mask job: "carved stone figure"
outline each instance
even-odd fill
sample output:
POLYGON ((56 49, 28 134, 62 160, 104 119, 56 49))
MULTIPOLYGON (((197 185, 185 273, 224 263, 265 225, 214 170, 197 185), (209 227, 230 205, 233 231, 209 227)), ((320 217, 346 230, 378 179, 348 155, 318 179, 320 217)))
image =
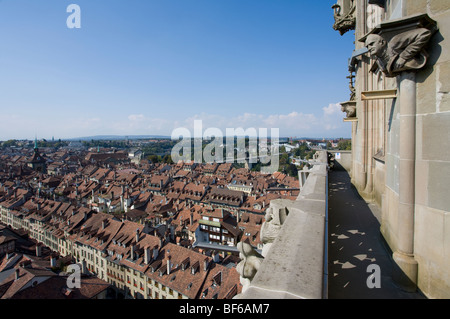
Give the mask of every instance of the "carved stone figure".
POLYGON ((356 90, 354 86, 354 81, 353 81, 355 77, 352 71, 350 71, 350 75, 346 78, 349 79, 349 88, 351 93, 350 96, 350 101, 354 101, 356 98, 356 90))
POLYGON ((356 101, 352 100, 354 101, 350 101, 342 103, 341 104, 341 111, 347 114, 347 118, 352 118, 356 117, 356 101))
POLYGON ((378 66, 385 75, 389 77, 394 77, 399 73, 405 71, 411 71, 418 70, 425 66, 428 56, 424 48, 432 36, 432 32, 425 28, 418 28, 403 32, 393 37, 388 42, 383 36, 376 34, 370 34, 366 39, 365 44, 371 55, 377 59, 378 66))
POLYGON ((262 262, 264 258, 247 242, 240 242, 237 246, 240 253, 239 256, 241 259, 240 263, 236 267, 236 269, 240 275, 240 281, 243 286, 242 291, 243 292, 248 288, 251 282, 259 269, 262 262))
POLYGON ((350 30, 354 30, 356 25, 356 1, 352 0, 339 0, 337 4, 333 5, 332 8, 334 11, 334 15, 335 23, 333 26, 334 30, 340 31, 341 36, 350 30))
POLYGON ((278 236, 283 224, 287 217, 289 212, 286 207, 277 205, 277 201, 272 201, 269 208, 267 209, 265 217, 265 221, 261 227, 260 236, 261 241, 264 245, 262 251, 262 255, 266 256, 272 244, 278 236))
POLYGON ((243 293, 247 290, 260 267, 271 246, 280 233, 281 228, 285 221, 289 213, 289 212, 282 200, 273 200, 266 212, 265 221, 261 227, 260 238, 263 244, 263 248, 261 254, 254 249, 249 242, 245 241, 238 243, 237 247, 240 253, 239 256, 241 260, 236 267, 236 269, 240 275, 240 281, 243 286, 242 291, 243 293))

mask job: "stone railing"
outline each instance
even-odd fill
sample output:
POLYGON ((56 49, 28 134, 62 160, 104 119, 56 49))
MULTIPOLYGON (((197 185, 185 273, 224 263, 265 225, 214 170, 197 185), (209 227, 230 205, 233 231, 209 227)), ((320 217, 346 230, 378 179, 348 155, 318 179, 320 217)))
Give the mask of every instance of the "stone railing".
POLYGON ((235 299, 321 299, 327 297, 327 197, 328 159, 327 152, 323 151, 317 153, 313 168, 305 174, 305 170, 299 174, 307 175, 299 196, 296 201, 284 200, 276 200, 272 201, 266 213, 266 220, 261 229, 261 239, 264 244, 261 254, 255 251, 249 244, 242 242, 238 244, 241 260, 237 267, 240 274, 243 291, 235 299))

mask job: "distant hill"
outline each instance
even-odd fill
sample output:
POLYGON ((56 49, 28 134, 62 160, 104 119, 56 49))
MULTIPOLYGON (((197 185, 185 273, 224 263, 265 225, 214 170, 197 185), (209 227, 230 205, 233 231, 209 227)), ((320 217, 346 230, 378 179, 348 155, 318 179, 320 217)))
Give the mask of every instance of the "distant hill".
POLYGON ((67 141, 81 141, 102 140, 126 140, 126 139, 130 140, 151 139, 168 139, 172 138, 170 136, 154 135, 131 135, 127 136, 113 135, 98 135, 96 136, 91 136, 74 138, 66 139, 63 140, 67 141))

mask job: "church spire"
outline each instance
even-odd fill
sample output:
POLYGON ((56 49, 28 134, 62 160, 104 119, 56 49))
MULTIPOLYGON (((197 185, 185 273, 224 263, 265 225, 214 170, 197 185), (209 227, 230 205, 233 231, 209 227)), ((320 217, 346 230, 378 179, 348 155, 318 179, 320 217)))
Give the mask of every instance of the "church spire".
POLYGON ((34 147, 35 151, 38 147, 37 142, 37 136, 35 136, 35 140, 34 147))

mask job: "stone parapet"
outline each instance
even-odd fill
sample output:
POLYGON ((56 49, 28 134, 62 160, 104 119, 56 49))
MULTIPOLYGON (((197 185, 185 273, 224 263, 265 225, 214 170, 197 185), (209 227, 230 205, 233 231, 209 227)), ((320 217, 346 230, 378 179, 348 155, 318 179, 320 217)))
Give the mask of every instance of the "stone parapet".
POLYGON ((319 299, 326 298, 326 284, 327 278, 326 263, 327 231, 326 227, 327 215, 327 191, 328 159, 327 152, 323 151, 319 155, 296 201, 284 200, 273 201, 268 210, 268 222, 262 227, 261 238, 265 244, 262 255, 249 254, 241 250, 241 269, 245 270, 247 265, 254 264, 256 269, 252 273, 251 279, 241 277, 244 286, 243 293, 235 298, 240 299, 319 299), (279 228, 277 237, 273 239, 273 231, 279 228))

